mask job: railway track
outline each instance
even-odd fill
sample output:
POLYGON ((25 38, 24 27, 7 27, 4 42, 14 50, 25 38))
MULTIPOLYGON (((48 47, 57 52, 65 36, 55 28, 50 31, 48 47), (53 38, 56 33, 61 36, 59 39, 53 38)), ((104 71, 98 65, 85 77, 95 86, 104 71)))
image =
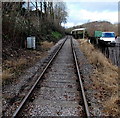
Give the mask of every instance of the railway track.
POLYGON ((89 117, 90 115, 86 98, 79 70, 76 53, 75 54, 74 45, 72 39, 72 37, 68 36, 63 42, 60 46, 59 48, 50 60, 45 68, 26 96, 24 98, 14 113, 12 117, 14 118, 20 116, 80 116, 89 117))

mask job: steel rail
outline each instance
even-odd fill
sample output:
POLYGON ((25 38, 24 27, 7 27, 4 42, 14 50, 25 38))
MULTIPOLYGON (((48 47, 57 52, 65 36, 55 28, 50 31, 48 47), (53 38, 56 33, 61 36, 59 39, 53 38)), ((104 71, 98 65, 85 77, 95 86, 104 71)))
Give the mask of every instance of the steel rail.
POLYGON ((13 112, 12 118, 18 117, 17 116, 20 112, 20 111, 24 105, 31 94, 40 80, 50 65, 55 58, 56 56, 59 52, 63 46, 66 41, 68 37, 66 37, 66 38, 62 43, 56 52, 50 60, 44 69, 41 74, 36 81, 32 87, 22 101, 14 113, 13 112))
POLYGON ((85 109, 84 107, 86 114, 86 116, 89 118, 90 116, 90 114, 87 101, 86 98, 84 89, 81 77, 78 64, 77 56, 73 45, 73 41, 72 40, 73 40, 71 36, 71 44, 71 45, 74 59, 76 68, 79 81, 80 86, 81 88, 82 96, 84 104, 85 109))

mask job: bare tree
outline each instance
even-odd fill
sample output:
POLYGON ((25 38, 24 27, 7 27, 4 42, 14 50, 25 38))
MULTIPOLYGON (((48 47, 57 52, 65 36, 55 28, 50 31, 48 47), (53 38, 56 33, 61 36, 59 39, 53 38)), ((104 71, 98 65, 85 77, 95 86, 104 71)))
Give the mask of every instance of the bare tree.
POLYGON ((67 19, 65 18, 67 17, 66 6, 64 2, 57 2, 54 8, 55 19, 59 26, 60 24, 61 26, 62 21, 63 22, 65 23, 67 19))

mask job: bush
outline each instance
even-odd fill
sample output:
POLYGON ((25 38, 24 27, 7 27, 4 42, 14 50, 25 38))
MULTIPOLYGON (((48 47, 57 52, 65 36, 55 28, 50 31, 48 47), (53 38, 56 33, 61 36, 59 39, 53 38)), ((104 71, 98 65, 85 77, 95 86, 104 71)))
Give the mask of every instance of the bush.
POLYGON ((52 37, 58 39, 62 38, 62 34, 61 34, 58 32, 52 32, 52 37))

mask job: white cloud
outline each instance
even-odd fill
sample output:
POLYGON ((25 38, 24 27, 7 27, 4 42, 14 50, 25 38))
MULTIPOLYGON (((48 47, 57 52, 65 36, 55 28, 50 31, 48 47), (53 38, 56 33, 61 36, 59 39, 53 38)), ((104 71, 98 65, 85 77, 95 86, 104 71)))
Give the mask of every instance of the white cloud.
MULTIPOLYGON (((55 1, 53 2, 62 2, 60 1, 69 2, 118 2, 120 0, 44 0, 50 2, 51 2, 55 1)), ((22 0, 2 0, 4 3, 4 1, 7 2, 11 2, 20 1, 22 0)), ((31 2, 36 2, 36 0, 29 0, 31 2)), ((28 2, 28 0, 24 0, 26 2, 28 2)), ((37 0, 39 1, 41 0, 37 0)))
POLYGON ((73 19, 67 22, 69 23, 65 24, 65 27, 70 27, 83 24, 84 23, 88 21, 108 21, 112 23, 117 23, 118 21, 118 12, 117 11, 113 12, 105 10, 106 11, 102 11, 100 12, 96 11, 92 12, 94 11, 90 11, 84 9, 77 11, 75 10, 71 11, 70 15, 70 19, 71 18, 73 19), (82 22, 83 21, 85 22, 82 22))
POLYGON ((107 0, 103 2, 95 0, 92 1, 94 1, 93 5, 91 2, 90 4, 91 0, 85 0, 85 1, 82 3, 78 3, 80 2, 76 3, 69 2, 67 3, 68 9, 68 23, 66 24, 69 28, 70 24, 79 25, 85 23, 89 21, 108 21, 112 23, 117 23, 118 21, 118 3, 113 3, 115 4, 109 3, 111 4, 107 3, 105 4, 103 3, 107 1, 111 2, 114 2, 118 0, 107 0), (95 2, 101 2, 100 4, 95 2), (87 3, 83 3, 86 2, 88 1, 88 3, 86 4, 87 3), (90 8, 91 7, 93 8, 90 8))
POLYGON ((72 22, 68 22, 65 24, 62 23, 62 26, 67 28, 80 25, 84 23, 76 23, 76 24, 72 22))
MULTIPOLYGON (((119 2, 119 0, 62 0, 65 2, 119 2)), ((60 0, 55 0, 58 1, 62 1, 60 0)))
POLYGON ((74 9, 70 11, 69 14, 68 22, 72 22, 71 23, 76 25, 86 23, 84 22, 91 21, 108 21, 112 23, 114 23, 118 22, 118 11, 110 11, 106 10, 99 12, 101 11, 89 11, 85 9, 77 10, 78 9, 74 9))
POLYGON ((75 26, 76 25, 72 22, 68 22, 64 25, 63 23, 62 26, 65 26, 67 28, 75 26))
POLYGON ((77 26, 82 24, 84 23, 79 22, 75 24, 77 26))
POLYGON ((108 21, 112 23, 114 23, 118 22, 118 12, 116 11, 117 12, 113 12, 109 11, 111 12, 107 11, 103 11, 101 12, 95 11, 93 12, 89 11, 82 9, 84 10, 80 10, 79 12, 80 16, 75 16, 82 20, 98 21, 104 21, 102 20, 108 21))
MULTIPOLYGON (((69 2, 119 2, 119 0, 47 0, 45 1, 54 2, 52 1, 57 2, 62 2, 60 1, 69 2)), ((1 0, 4 1, 9 1, 7 2, 12 1, 17 1, 15 0, 1 0)), ((36 2, 36 0, 29 0, 29 1, 36 2)), ((27 2, 28 2, 28 0, 23 0, 27 2)), ((19 1, 21 0, 16 0, 19 1)), ((38 1, 39 1, 40 0, 38 0, 38 1)))

